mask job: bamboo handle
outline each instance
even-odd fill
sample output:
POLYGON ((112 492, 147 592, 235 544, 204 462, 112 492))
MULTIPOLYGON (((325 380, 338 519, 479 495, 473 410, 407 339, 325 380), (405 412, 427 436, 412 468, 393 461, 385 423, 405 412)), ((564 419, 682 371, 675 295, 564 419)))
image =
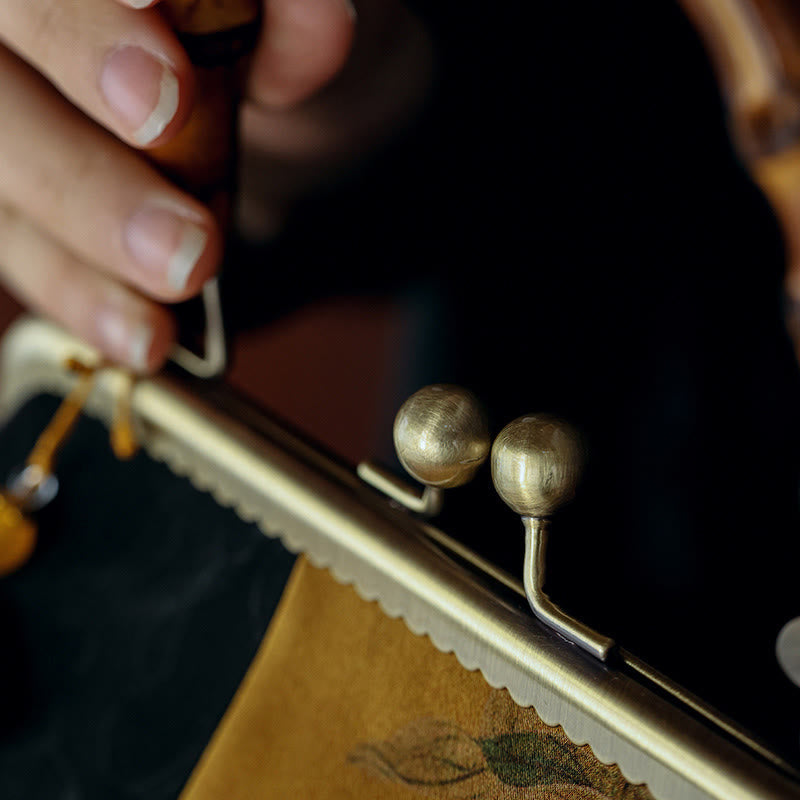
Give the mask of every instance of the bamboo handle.
POLYGON ((746 165, 780 220, 787 249, 787 290, 794 304, 789 307, 787 322, 800 358, 800 328, 797 324, 797 305, 800 300, 800 6, 793 0, 680 0, 682 6, 700 34, 715 67, 727 104, 733 142, 746 165))
POLYGON ((197 87, 194 107, 189 120, 177 137, 164 146, 149 151, 148 155, 171 179, 212 207, 223 225, 227 225, 231 197, 234 187, 237 141, 237 110, 241 97, 247 57, 254 47, 259 30, 261 0, 166 0, 159 7, 179 36, 196 68, 197 87))
POLYGON ((700 34, 710 55, 726 99, 735 144, 746 161, 752 165, 800 142, 800 8, 790 0, 680 0, 682 6, 700 34))

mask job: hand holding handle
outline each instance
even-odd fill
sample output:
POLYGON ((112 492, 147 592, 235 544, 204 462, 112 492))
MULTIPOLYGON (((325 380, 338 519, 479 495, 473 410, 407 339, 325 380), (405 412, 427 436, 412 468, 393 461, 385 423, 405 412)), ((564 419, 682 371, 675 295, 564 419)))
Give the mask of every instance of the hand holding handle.
MULTIPOLYGON (((195 100, 191 117, 178 135, 166 144, 149 152, 151 159, 174 181, 191 192, 211 208, 224 232, 229 225, 237 164, 238 110, 243 88, 248 57, 260 32, 260 0, 165 0, 161 8, 178 34, 196 68, 195 100)), ((198 377, 216 377, 224 370, 227 360, 225 336, 220 297, 216 280, 211 280, 203 288, 204 329, 201 334, 204 341, 202 356, 180 343, 173 352, 173 360, 198 377)))

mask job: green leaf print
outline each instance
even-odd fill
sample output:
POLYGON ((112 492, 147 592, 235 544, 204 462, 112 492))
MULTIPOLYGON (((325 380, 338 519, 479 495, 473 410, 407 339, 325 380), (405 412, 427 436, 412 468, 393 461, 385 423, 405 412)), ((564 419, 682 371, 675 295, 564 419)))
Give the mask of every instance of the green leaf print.
POLYGON ((564 783, 587 786, 591 784, 576 758, 576 747, 549 732, 518 732, 485 739, 479 741, 489 769, 505 784, 521 787, 564 783))

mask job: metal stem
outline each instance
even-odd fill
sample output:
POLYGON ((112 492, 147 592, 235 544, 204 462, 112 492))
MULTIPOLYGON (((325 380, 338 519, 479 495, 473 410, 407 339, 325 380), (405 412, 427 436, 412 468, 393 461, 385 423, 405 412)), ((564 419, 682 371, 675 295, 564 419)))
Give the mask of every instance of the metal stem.
POLYGON ((545 580, 545 559, 548 523, 544 518, 522 517, 526 533, 523 581, 526 595, 531 609, 540 620, 570 641, 576 644, 600 660, 605 661, 614 645, 613 640, 600 634, 568 615, 555 605, 543 591, 545 580))

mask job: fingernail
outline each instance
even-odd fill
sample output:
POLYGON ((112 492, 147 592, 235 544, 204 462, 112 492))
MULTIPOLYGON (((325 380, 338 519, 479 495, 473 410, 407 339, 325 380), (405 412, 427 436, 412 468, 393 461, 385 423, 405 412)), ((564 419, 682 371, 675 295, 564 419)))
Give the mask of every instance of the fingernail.
POLYGON ((139 371, 144 371, 148 368, 150 352, 153 340, 153 331, 149 326, 137 320, 132 320, 124 316, 117 308, 105 308, 98 311, 96 315, 97 330, 99 335, 102 349, 115 359, 139 371))
POLYGON ((206 247, 208 236, 207 232, 200 227, 165 208, 149 207, 139 211, 130 219, 125 232, 125 240, 129 252, 137 263, 152 277, 158 279, 174 292, 184 291, 195 268, 206 247))
POLYGON ((170 68, 141 48, 129 46, 115 50, 107 59, 101 75, 100 87, 107 104, 131 131, 131 137, 136 144, 144 146, 159 138, 177 112, 179 99, 179 86, 177 78, 170 68))
POLYGON ((153 0, 125 0, 126 3, 131 7, 135 9, 142 9, 150 5, 153 0))

